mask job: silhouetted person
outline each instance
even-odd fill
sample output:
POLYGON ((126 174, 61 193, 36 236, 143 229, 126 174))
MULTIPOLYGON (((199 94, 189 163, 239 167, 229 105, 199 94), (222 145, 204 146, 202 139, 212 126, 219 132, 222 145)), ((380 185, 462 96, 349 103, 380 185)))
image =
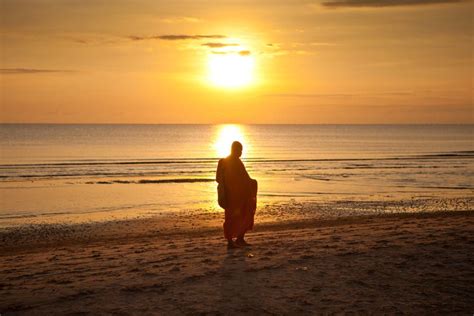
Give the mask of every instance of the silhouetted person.
POLYGON ((256 205, 257 181, 250 178, 240 158, 243 148, 241 142, 235 141, 231 147, 231 154, 227 157, 219 160, 216 175, 216 180, 218 183, 218 201, 220 206, 225 209, 224 235, 228 242, 228 247, 231 248, 246 246, 248 245, 244 239, 245 233, 253 228, 256 205), (232 238, 236 238, 235 243, 232 238))

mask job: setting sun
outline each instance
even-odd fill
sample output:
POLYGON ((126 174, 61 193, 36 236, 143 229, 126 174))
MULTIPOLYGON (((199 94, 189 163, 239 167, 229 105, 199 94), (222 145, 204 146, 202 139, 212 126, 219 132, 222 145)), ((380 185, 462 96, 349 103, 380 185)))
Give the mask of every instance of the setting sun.
POLYGON ((241 54, 246 51, 243 51, 239 53, 233 53, 211 54, 208 61, 209 79, 212 84, 219 87, 230 88, 237 88, 249 85, 253 82, 254 76, 254 68, 255 62, 254 57, 248 54, 241 54))

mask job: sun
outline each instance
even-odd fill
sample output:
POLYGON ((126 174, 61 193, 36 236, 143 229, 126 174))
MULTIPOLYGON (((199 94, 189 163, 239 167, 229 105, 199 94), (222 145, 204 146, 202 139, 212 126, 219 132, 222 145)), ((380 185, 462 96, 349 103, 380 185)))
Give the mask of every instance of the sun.
POLYGON ((252 84, 254 77, 255 60, 254 57, 248 54, 234 53, 223 53, 221 54, 210 54, 208 62, 209 80, 213 86, 225 88, 240 88, 252 84))

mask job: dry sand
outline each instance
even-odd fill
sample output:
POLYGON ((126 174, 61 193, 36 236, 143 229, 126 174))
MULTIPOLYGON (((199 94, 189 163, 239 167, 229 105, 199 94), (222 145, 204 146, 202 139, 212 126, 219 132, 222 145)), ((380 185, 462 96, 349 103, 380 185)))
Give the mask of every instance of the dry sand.
POLYGON ((0 314, 116 314, 120 315, 167 314, 325 314, 351 312, 358 314, 457 314, 472 315, 474 311, 474 211, 374 215, 333 219, 313 219, 257 224, 255 230, 248 235, 251 248, 226 251, 218 217, 201 226, 198 217, 188 226, 175 227, 173 221, 160 218, 103 224, 63 226, 39 226, 3 231, 0 235, 0 314))

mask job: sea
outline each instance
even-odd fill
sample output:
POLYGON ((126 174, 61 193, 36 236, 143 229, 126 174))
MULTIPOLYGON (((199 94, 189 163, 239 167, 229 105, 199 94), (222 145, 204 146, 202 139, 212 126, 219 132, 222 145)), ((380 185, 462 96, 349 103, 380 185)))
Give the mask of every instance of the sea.
POLYGON ((240 141, 243 145, 243 161, 249 173, 259 184, 258 202, 260 207, 284 203, 322 203, 344 201, 382 201, 460 197, 472 198, 474 191, 474 125, 242 125, 234 124, 212 125, 117 125, 1 124, 0 132, 0 227, 40 223, 116 220, 152 216, 161 216, 169 212, 217 212, 215 173, 218 159, 228 155, 232 141, 240 141))

